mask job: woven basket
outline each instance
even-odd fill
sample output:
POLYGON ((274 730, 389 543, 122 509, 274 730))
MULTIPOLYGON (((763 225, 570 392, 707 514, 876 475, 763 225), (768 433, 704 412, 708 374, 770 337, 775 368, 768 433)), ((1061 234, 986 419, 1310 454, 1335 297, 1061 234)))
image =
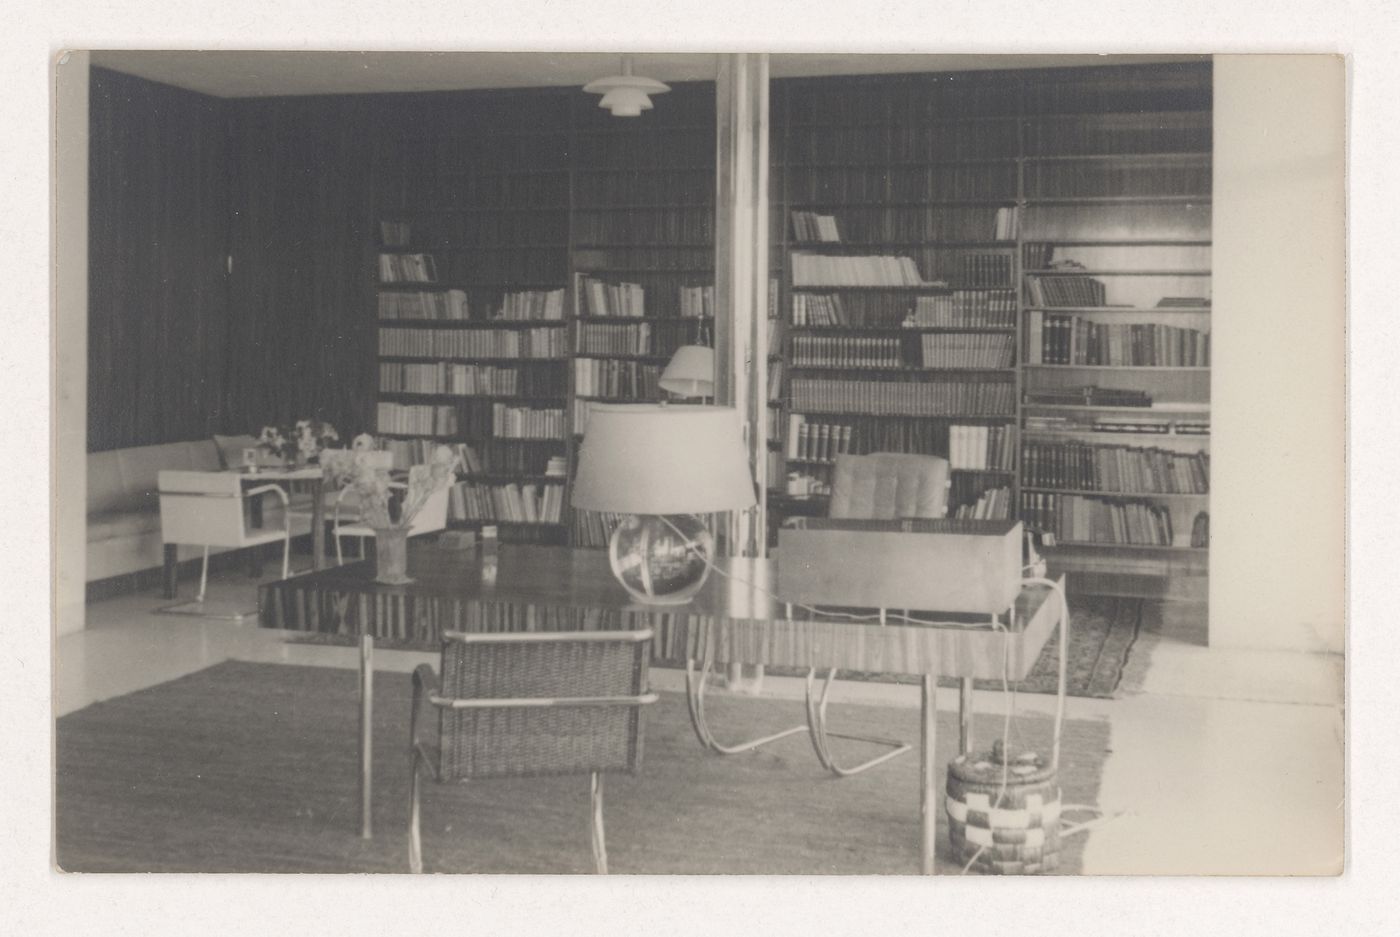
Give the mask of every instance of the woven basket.
POLYGON ((998 799, 1003 783, 1003 766, 1000 750, 987 753, 964 755, 949 763, 945 807, 949 819, 950 841, 955 860, 987 874, 1035 874, 1054 870, 1058 864, 1061 802, 1056 770, 1034 753, 1027 753, 1013 760, 1006 772, 1005 793, 998 799))

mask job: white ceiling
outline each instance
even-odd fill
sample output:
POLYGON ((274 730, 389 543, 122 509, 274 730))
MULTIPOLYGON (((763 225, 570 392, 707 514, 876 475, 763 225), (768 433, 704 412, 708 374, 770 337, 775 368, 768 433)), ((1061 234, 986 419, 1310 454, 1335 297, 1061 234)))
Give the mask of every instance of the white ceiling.
MULTIPOLYGON (((611 53, 488 52, 351 52, 106 50, 92 52, 92 64, 210 95, 228 97, 430 91, 543 86, 579 86, 594 78, 619 73, 620 55, 611 53)), ((1134 62, 1179 61, 1206 58, 1198 56, 871 54, 772 54, 769 72, 776 78, 806 76, 1053 67, 1134 62)), ((713 80, 718 55, 705 53, 642 53, 633 55, 636 73, 666 81, 713 80)))

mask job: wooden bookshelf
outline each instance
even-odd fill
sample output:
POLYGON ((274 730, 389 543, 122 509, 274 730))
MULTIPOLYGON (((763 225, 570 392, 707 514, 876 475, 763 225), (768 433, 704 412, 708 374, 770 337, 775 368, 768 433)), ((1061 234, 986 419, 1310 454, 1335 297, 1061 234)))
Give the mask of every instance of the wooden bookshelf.
MULTIPOLYGON (((1022 246, 1023 366, 1021 517, 1050 535, 1055 568, 1091 578, 1115 573, 1156 579, 1204 575, 1206 550, 1192 536, 1196 521, 1209 507, 1211 87, 1209 65, 1047 75, 1028 95, 1024 123, 1022 246), (1063 391, 1090 384, 1124 394, 1140 394, 1140 407, 1086 399, 1070 403, 1063 391), (1166 297, 1178 297, 1180 305, 1157 306, 1166 297)), ((1172 589, 1154 585, 1142 594, 1164 595, 1172 589)))
MULTIPOLYGON (((1052 555, 1085 576, 1127 563, 1135 575, 1199 572, 1207 552, 1188 546, 1195 513, 1208 507, 1206 493, 1117 494, 1089 488, 1026 483, 1022 444, 1074 443, 1208 454, 1210 360, 1091 358, 1051 361, 1027 348, 1032 324, 1069 316, 1102 337, 1162 326, 1209 332, 1210 306, 1156 306, 1162 297, 1210 297, 1211 236, 1211 84, 1209 63, 776 80, 771 95, 769 262, 779 281, 770 338, 769 496, 773 514, 825 512, 823 496, 786 493, 787 475, 828 481, 833 453, 799 452, 790 433, 795 415, 850 436, 850 452, 891 449, 950 456, 959 433, 951 505, 967 509, 991 489, 1006 488, 1005 507, 1032 524, 1045 518, 1030 502, 1044 495, 1144 502, 1169 514, 1174 537, 1167 546, 1071 542, 1052 555), (815 380, 929 385, 1000 384, 1010 404, 898 413, 881 404, 828 406, 794 395, 815 380), (907 256, 929 284, 817 286, 793 277, 797 254, 820 257, 907 256), (1128 406, 1114 399, 1038 402, 1034 394, 1090 385, 1147 394, 1151 407, 1128 406), (1037 302, 1031 284, 1062 283, 1069 296, 1088 279, 1101 283, 1095 302, 1037 302), (979 432, 996 439, 996 465, 967 464, 965 447, 979 432), (839 242, 797 230, 794 213, 833 217, 839 242), (838 297, 845 315, 838 321, 800 319, 796 311, 838 297), (947 355, 1000 346, 1011 344, 1011 359, 970 364, 947 355), (919 321, 919 301, 956 303, 948 319, 919 321), (896 355, 866 362, 861 347, 882 342, 896 355), (947 354, 925 367, 924 349, 947 354)), ((506 394, 430 395, 385 390, 383 402, 450 407, 475 433, 483 404, 564 405, 566 430, 560 440, 489 440, 493 456, 520 450, 508 469, 476 472, 473 481, 548 484, 541 459, 562 454, 571 477, 584 411, 594 401, 658 399, 654 379, 679 343, 710 340, 712 319, 682 315, 680 292, 714 283, 714 89, 682 83, 639 120, 616 120, 575 88, 455 95, 406 119, 404 158, 387 171, 381 214, 411 223, 411 239, 378 250, 435 255, 435 282, 382 284, 380 293, 463 291, 472 315, 464 322, 385 320, 381 330, 557 330, 565 346, 558 360, 439 356, 439 364, 514 367, 559 383, 506 394), (476 318, 508 290, 566 289, 562 322, 494 322, 476 318), (579 277, 641 288, 641 317, 590 313, 579 277), (595 336, 643 325, 647 340, 610 350, 595 336)), ((600 546, 608 522, 561 525, 555 536, 600 546)), ((423 363, 421 358, 385 356, 385 364, 423 363)))

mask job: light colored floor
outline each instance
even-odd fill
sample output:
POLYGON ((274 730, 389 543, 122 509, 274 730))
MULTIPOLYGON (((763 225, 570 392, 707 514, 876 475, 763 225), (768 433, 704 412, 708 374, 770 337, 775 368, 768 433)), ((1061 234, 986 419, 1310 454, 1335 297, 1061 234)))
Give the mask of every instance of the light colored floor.
MULTIPOLYGON (((1145 639, 1135 652, 1152 655, 1140 688, 1114 701, 1070 699, 1068 716, 1110 722, 1112 751, 1106 762, 1098 806, 1110 816, 1087 832, 1084 872, 1092 874, 1323 874, 1340 872, 1342 859, 1343 773, 1342 663, 1339 657, 1275 652, 1210 650, 1162 639, 1145 639)), ((90 604, 86 630, 58 638, 55 705, 59 716, 101 700, 157 684, 229 659, 345 667, 357 666, 355 649, 286 643, 287 633, 258 628, 252 617, 240 624, 153 613, 165 601, 150 592, 90 604)), ((833 698, 906 707, 919 705, 914 687, 842 683, 833 698)), ((211 578, 210 598, 255 604, 254 583, 243 574, 231 572, 211 578)), ((379 650, 376 667, 408 671, 427 655, 379 650)), ((768 677, 761 691, 776 698, 799 698, 801 681, 768 677)), ((1051 712, 1054 698, 1027 694, 1017 698, 1018 710, 1051 712)), ((652 681, 659 689, 682 689, 680 672, 655 668, 652 681)), ((978 710, 1002 712, 1002 694, 978 693, 978 710)), ((940 691, 939 706, 956 707, 953 691, 940 691)))

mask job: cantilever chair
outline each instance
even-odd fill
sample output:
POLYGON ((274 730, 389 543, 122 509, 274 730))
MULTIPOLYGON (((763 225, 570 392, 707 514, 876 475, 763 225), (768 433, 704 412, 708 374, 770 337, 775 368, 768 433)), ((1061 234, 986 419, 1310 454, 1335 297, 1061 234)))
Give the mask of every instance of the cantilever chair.
MULTIPOLYGON (((898 453, 876 453, 868 455, 840 455, 836 458, 829 515, 835 518, 883 519, 945 517, 948 508, 949 462, 941 457, 898 453)), ((720 754, 738 754, 806 729, 821 765, 839 777, 853 775, 911 750, 910 744, 885 738, 831 732, 827 727, 826 704, 838 671, 829 669, 819 696, 815 688, 815 669, 807 674, 807 723, 734 745, 719 744, 708 725, 704 708, 705 687, 711 663, 708 659, 698 674, 689 661, 687 665, 687 698, 693 728, 703 747, 720 754), (891 750, 852 767, 837 763, 829 743, 831 737, 883 745, 891 750)), ((883 624, 884 609, 879 612, 883 624)))
POLYGON ((422 872, 422 844, 420 831, 421 769, 426 767, 437 782, 590 773, 592 848, 597 873, 608 872, 603 821, 603 771, 637 771, 642 756, 643 708, 658 698, 647 689, 651 630, 603 632, 445 633, 441 659, 442 682, 427 663, 414 670, 409 753, 411 777, 409 835, 410 868, 422 872))
MULTIPOLYGON (((896 453, 875 453, 868 455, 839 455, 836 460, 829 513, 832 518, 874 519, 939 518, 946 517, 950 482, 948 461, 936 456, 896 453)), ((807 675, 808 724, 819 761, 833 774, 846 776, 860 772, 911 750, 910 744, 892 739, 831 732, 827 727, 826 711, 829 694, 838 671, 828 670, 819 698, 814 695, 815 670, 807 675), (890 750, 857 765, 846 767, 837 763, 829 743, 831 737, 887 746, 890 750)), ((880 623, 884 623, 886 610, 880 609, 880 623)))
POLYGON ((215 609, 205 605, 210 547, 240 548, 283 541, 282 578, 288 577, 292 516, 288 509, 288 496, 280 485, 272 484, 244 487, 248 477, 237 473, 172 470, 161 470, 158 474, 158 489, 163 543, 169 544, 197 544, 203 546, 203 558, 198 596, 194 603, 183 603, 166 607, 162 611, 238 620, 257 611, 238 608, 215 609), (254 527, 250 519, 252 500, 271 493, 281 501, 280 526, 254 527))
MULTIPOLYGON (((342 537, 368 538, 375 536, 374 529, 358 518, 358 506, 354 504, 351 490, 343 487, 337 496, 333 516, 333 531, 338 565, 344 563, 342 537), (348 505, 356 514, 354 520, 348 522, 342 513, 348 505)), ((450 492, 450 485, 432 493, 414 517, 408 532, 409 538, 446 529, 450 492)), ((410 468, 410 479, 417 474, 430 472, 430 466, 420 465, 410 468)), ((391 482, 389 487, 405 491, 409 484, 401 482, 391 482)), ((392 462, 386 462, 385 467, 386 472, 392 462)))

